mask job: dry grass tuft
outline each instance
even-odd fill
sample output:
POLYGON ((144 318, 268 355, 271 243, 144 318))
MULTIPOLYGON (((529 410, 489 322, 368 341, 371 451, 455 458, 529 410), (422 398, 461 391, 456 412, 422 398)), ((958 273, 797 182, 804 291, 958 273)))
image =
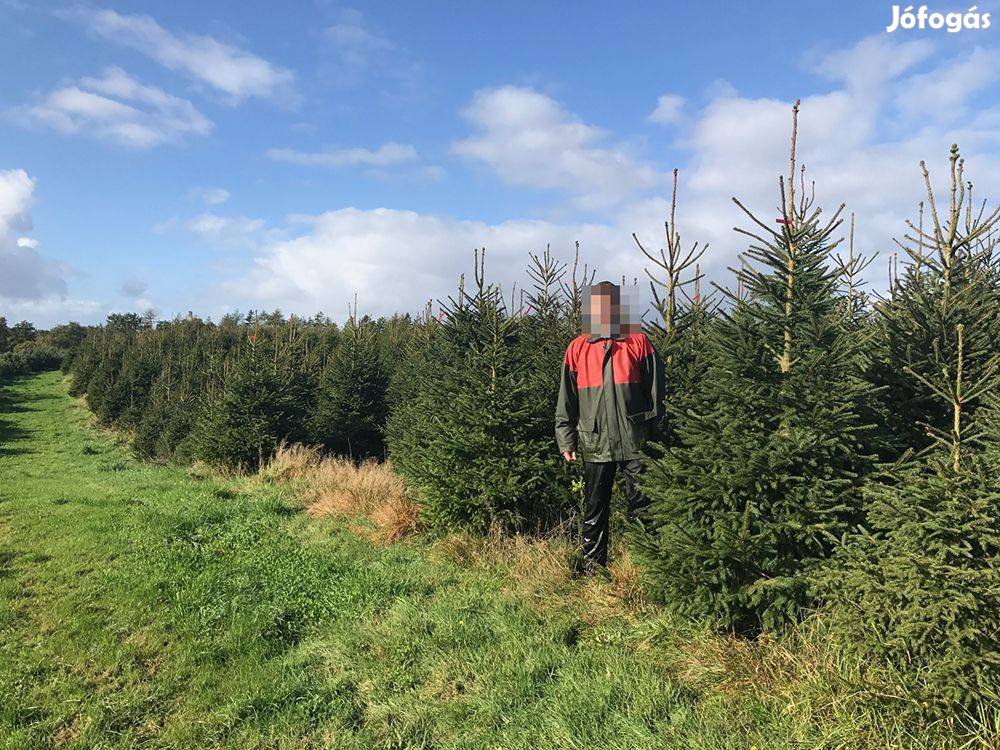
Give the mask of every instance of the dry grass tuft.
POLYGON ((320 465, 322 458, 319 448, 314 446, 307 446, 298 443, 288 444, 283 442, 277 448, 269 460, 257 471, 257 479, 264 482, 275 484, 293 481, 305 478, 320 465))
POLYGON ((200 459, 196 459, 188 468, 186 473, 191 478, 197 480, 204 480, 212 477, 216 475, 216 471, 208 464, 200 459))
POLYGON ((580 594, 586 603, 583 619, 589 624, 596 625, 611 619, 624 617, 637 622, 651 607, 646 598, 641 569, 624 547, 616 545, 612 552, 610 564, 607 570, 607 576, 596 576, 585 583, 581 589, 580 594))
POLYGON ((296 444, 280 446, 270 461, 258 471, 257 480, 271 483, 292 483, 305 505, 307 514, 312 517, 339 516, 367 522, 353 525, 354 530, 381 544, 394 543, 414 533, 417 529, 419 506, 409 495, 401 477, 392 470, 391 464, 367 460, 358 465, 346 457, 323 456, 317 448, 296 444))
POLYGON ((375 540, 384 544, 391 544, 413 534, 417 530, 420 507, 406 495, 391 495, 386 497, 384 501, 377 506, 370 516, 375 528, 375 540))
POLYGON ((460 531, 435 540, 429 549, 432 558, 449 560, 466 567, 502 568, 506 574, 506 589, 511 593, 529 600, 536 605, 547 605, 562 600, 572 589, 572 562, 573 550, 567 542, 560 538, 547 539, 523 535, 504 535, 494 532, 486 536, 475 536, 460 531))
POLYGON ((521 597, 538 604, 548 604, 569 593, 573 586, 572 569, 574 550, 566 540, 560 538, 540 539, 524 536, 511 537, 501 550, 499 557, 510 569, 510 583, 508 587, 521 597))
POLYGON ((652 637, 670 672, 694 689, 712 692, 735 700, 747 694, 782 700, 790 711, 801 711, 805 715, 830 717, 837 713, 861 709, 872 694, 884 697, 892 688, 878 670, 846 655, 825 632, 821 618, 815 616, 789 628, 781 634, 761 634, 755 640, 719 633, 687 623, 679 627, 669 621, 661 621, 659 633, 652 637))
POLYGON ((592 626, 613 618, 636 617, 649 606, 645 599, 641 570, 624 549, 617 549, 608 572, 611 578, 600 576, 582 582, 575 579, 573 573, 577 548, 564 536, 542 538, 526 535, 500 535, 495 533, 482 537, 461 533, 452 533, 431 543, 430 553, 433 558, 449 560, 467 567, 501 568, 506 591, 517 598, 529 601, 535 608, 546 609, 578 606, 583 599, 584 620, 592 626))
POLYGON ((468 566, 483 562, 487 540, 481 537, 477 537, 463 532, 453 532, 434 540, 430 545, 428 550, 430 558, 439 562, 445 560, 468 566))
POLYGON ((621 602, 630 607, 639 607, 645 600, 645 592, 642 569, 627 550, 621 549, 610 564, 609 571, 611 575, 611 594, 621 602))
POLYGON ((404 482, 392 469, 388 463, 380 463, 368 460, 356 466, 350 459, 339 457, 329 457, 323 459, 308 476, 309 500, 308 511, 312 516, 333 515, 350 515, 370 517, 387 504, 398 505, 409 499, 404 482))

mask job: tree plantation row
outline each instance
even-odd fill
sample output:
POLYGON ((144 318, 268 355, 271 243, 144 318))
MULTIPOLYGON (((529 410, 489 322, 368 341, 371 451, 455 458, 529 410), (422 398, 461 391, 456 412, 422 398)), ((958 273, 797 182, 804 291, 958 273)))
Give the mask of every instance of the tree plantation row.
MULTIPOLYGON (((779 223, 744 212, 745 253, 729 287, 701 293, 697 246, 682 250, 671 212, 664 251, 647 252, 656 304, 646 330, 666 364, 666 419, 642 483, 652 502, 650 522, 629 530, 629 545, 644 567, 648 592, 669 609, 744 635, 774 630, 818 610, 846 646, 899 670, 900 709, 933 720, 996 702, 1000 674, 1000 398, 997 354, 1000 337, 1000 261, 994 253, 998 212, 974 201, 957 148, 952 149, 949 175, 936 194, 924 169, 928 198, 897 238, 906 253, 888 292, 873 297, 860 289, 866 259, 856 256, 842 210, 821 211, 793 150, 788 174, 778 182, 779 223)), ((430 535, 452 530, 544 533, 567 526, 578 504, 573 487, 580 468, 560 458, 553 439, 553 413, 565 345, 580 331, 582 291, 594 272, 558 261, 548 252, 531 258, 521 299, 487 280, 483 258, 437 316, 352 317, 345 323, 253 313, 210 322, 191 316, 156 322, 131 315, 113 316, 70 349, 63 365, 101 422, 128 431, 139 455, 252 470, 284 442, 303 442, 358 459, 388 456, 421 506, 421 525, 430 535)))

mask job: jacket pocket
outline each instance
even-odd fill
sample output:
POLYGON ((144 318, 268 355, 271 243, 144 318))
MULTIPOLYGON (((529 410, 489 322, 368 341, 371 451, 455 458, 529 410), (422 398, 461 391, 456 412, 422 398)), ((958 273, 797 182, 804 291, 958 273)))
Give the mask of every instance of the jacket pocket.
POLYGON ((655 417, 655 411, 642 409, 638 411, 631 412, 626 415, 627 420, 633 424, 641 424, 655 417))
POLYGON ((633 450, 637 451, 642 450, 647 439, 650 425, 649 418, 649 413, 645 411, 631 413, 626 415, 627 425, 627 436, 633 450))
POLYGON ((592 454, 598 452, 599 435, 597 418, 595 417, 586 423, 586 427, 582 422, 578 427, 578 440, 580 451, 592 454))

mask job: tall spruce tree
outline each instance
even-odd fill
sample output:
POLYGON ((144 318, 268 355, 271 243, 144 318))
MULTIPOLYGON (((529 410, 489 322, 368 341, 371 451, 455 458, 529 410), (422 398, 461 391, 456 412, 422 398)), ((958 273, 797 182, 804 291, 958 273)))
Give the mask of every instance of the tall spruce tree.
POLYGON ((884 657, 902 669, 897 672, 907 683, 905 709, 937 718, 954 718, 958 710, 1000 701, 1000 459, 1000 364, 996 321, 1000 306, 991 231, 1000 213, 974 209, 962 178, 963 166, 955 146, 951 158, 951 201, 946 218, 939 218, 926 168, 921 162, 932 221, 930 232, 913 223, 903 246, 907 253, 903 276, 878 311, 883 342, 882 381, 888 385, 892 432, 903 457, 870 487, 867 530, 845 542, 819 583, 837 631, 849 646, 884 657))
POLYGON ((810 579, 842 534, 860 519, 860 484, 872 465, 866 444, 866 427, 856 409, 866 385, 861 378, 861 341, 845 326, 837 271, 831 261, 841 210, 824 222, 802 180, 800 196, 794 194, 797 103, 794 108, 789 180, 779 179, 781 198, 777 230, 755 217, 736 200, 758 229, 738 231, 750 238, 737 292, 722 290, 729 304, 706 334, 707 368, 702 380, 667 404, 678 444, 661 447, 665 454, 651 461, 643 485, 652 501, 650 523, 638 539, 639 552, 647 567, 652 590, 671 608, 741 632, 773 627, 792 619, 810 602, 810 579))

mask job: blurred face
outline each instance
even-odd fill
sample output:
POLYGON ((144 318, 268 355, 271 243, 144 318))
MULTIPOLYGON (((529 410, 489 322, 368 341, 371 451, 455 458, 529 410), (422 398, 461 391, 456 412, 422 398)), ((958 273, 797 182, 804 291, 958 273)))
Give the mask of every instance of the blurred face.
POLYGON ((619 332, 619 305, 615 299, 616 295, 601 287, 594 285, 586 289, 583 308, 584 316, 584 333, 603 337, 615 335, 619 332))
POLYGON ((623 286, 615 286, 612 292, 596 284, 584 288, 583 309, 583 332, 589 335, 595 335, 603 337, 632 334, 639 331, 638 313, 640 296, 637 285, 623 286))
POLYGON ((591 295, 591 306, 590 313, 592 323, 599 324, 603 327, 611 324, 613 318, 612 297, 608 294, 595 293, 591 295))

